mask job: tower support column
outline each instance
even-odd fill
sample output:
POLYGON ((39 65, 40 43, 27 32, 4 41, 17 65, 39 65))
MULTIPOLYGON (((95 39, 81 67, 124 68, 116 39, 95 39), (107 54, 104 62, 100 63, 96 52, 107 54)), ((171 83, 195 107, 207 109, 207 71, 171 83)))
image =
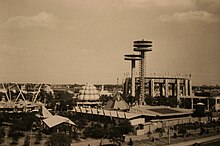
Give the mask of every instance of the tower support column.
POLYGON ((131 91, 130 95, 134 97, 135 97, 135 61, 137 60, 141 60, 140 56, 141 57, 142 56, 133 54, 129 54, 127 55, 123 55, 126 57, 123 59, 130 61, 131 61, 131 91))
POLYGON ((190 80, 188 80, 188 95, 191 96, 192 94, 192 81, 190 80))
POLYGON ((131 65, 131 77, 132 83, 131 94, 134 98, 135 96, 135 60, 132 60, 131 65))
POLYGON ((163 90, 163 83, 159 83, 160 96, 162 97, 164 95, 163 90))
POLYGON ((166 97, 170 96, 168 94, 169 89, 168 88, 168 79, 165 79, 165 97, 166 97))
POLYGON ((186 78, 185 81, 184 85, 185 91, 184 95, 187 96, 188 96, 188 80, 186 78))
POLYGON ((149 81, 150 85, 149 88, 150 86, 150 91, 149 89, 150 93, 150 96, 153 97, 155 96, 154 92, 155 94, 154 89, 154 79, 152 79, 149 81))
POLYGON ((193 98, 191 98, 191 109, 193 109, 193 104, 194 106, 193 99, 193 98))
POLYGON ((176 95, 178 100, 179 100, 180 92, 180 80, 178 78, 176 81, 176 95))
POLYGON ((172 90, 172 97, 175 97, 175 84, 173 83, 171 84, 172 90))

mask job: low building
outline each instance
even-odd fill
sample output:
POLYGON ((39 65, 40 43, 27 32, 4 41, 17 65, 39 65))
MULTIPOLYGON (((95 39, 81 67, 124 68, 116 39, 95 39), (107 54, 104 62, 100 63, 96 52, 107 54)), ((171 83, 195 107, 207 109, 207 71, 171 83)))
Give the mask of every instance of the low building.
POLYGON ((190 107, 187 107, 193 109, 194 109, 194 105, 198 103, 198 102, 202 102, 205 106, 207 111, 220 111, 220 96, 182 96, 181 95, 180 100, 188 100, 189 104, 190 102, 190 107))
POLYGON ((57 132, 64 132, 64 133, 69 135, 70 136, 71 136, 73 131, 75 131, 75 126, 76 124, 69 119, 65 117, 57 115, 53 115, 55 116, 52 116, 43 120, 43 129, 46 133, 57 132))
POLYGON ((124 100, 119 93, 117 94, 116 95, 113 100, 108 101, 105 107, 103 108, 105 109, 112 110, 116 110, 125 111, 129 110, 129 106, 124 100))

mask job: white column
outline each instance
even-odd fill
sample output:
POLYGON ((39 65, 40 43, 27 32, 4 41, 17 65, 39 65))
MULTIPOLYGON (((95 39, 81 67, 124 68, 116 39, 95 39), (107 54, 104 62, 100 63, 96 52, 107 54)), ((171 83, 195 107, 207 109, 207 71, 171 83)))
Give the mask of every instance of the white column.
POLYGON ((170 96, 168 94, 169 89, 168 88, 168 79, 165 79, 165 97, 166 97, 170 96))
POLYGON ((188 81, 189 80, 185 79, 185 84, 184 88, 185 86, 185 91, 184 95, 187 96, 188 96, 188 81))
POLYGON ((191 96, 192 94, 192 81, 190 80, 188 80, 188 89, 189 87, 188 91, 188 95, 191 96))
POLYGON ((176 95, 178 100, 179 100, 180 92, 180 80, 178 78, 176 81, 176 95))
POLYGON ((155 94, 154 89, 154 79, 151 79, 150 82, 150 93, 153 98, 155 96, 154 92, 155 94))

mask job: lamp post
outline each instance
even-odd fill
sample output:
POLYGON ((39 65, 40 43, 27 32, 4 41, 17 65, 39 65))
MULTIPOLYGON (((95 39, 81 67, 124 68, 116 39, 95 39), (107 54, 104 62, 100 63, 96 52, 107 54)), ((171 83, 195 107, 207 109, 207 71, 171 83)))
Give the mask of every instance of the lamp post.
POLYGON ((33 126, 33 122, 31 125, 30 138, 30 146, 31 146, 32 133, 33 126))
POLYGON ((67 109, 68 112, 69 109, 69 105, 66 105, 67 109))
POLYGON ((168 146, 170 143, 170 126, 168 124, 168 146))

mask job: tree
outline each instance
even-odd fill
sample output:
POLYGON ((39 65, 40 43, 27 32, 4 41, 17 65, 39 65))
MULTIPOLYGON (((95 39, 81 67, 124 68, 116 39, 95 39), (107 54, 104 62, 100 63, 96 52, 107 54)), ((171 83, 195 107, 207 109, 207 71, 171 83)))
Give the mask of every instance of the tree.
POLYGON ((59 92, 55 92, 55 98, 51 101, 53 105, 51 105, 55 108, 56 108, 57 111, 66 111, 69 107, 69 109, 73 109, 71 108, 76 105, 76 101, 72 99, 74 98, 71 98, 74 96, 66 91, 57 91, 59 92))
POLYGON ((0 127, 0 143, 1 145, 4 141, 5 133, 5 129, 2 127, 0 127))
POLYGON ((129 105, 133 106, 134 104, 137 100, 138 99, 133 96, 128 96, 125 100, 129 105))
POLYGON ((180 102, 179 108, 180 107, 181 108, 185 108, 190 109, 191 107, 191 101, 188 99, 182 99, 180 102))
POLYGON ((107 128, 106 136, 105 136, 108 140, 109 138, 109 141, 115 144, 121 144, 119 143, 124 141, 124 136, 122 135, 127 134, 130 132, 133 132, 133 127, 128 120, 126 120, 122 122, 117 125, 115 125, 111 127, 108 130, 107 128))
POLYGON ((49 139, 46 143, 47 146, 70 146, 71 144, 71 139, 69 137, 62 133, 53 133, 51 134, 49 139))
POLYGON ((164 96, 157 96, 159 97, 155 97, 158 102, 156 103, 160 106, 161 105, 168 106, 168 98, 164 96))
POLYGON ((34 120, 35 122, 36 118, 34 114, 32 113, 21 113, 17 115, 13 115, 15 116, 11 118, 13 118, 12 121, 13 124, 11 128, 14 130, 16 130, 20 132, 21 131, 26 131, 31 130, 31 128, 34 120))
POLYGON ((173 107, 177 107, 178 103, 178 101, 176 97, 170 97, 166 100, 168 100, 168 106, 173 107))
POLYGON ((155 105, 155 101, 157 101, 154 99, 157 99, 149 95, 147 97, 146 95, 145 101, 147 105, 155 105))
POLYGON ((155 132, 159 133, 160 138, 161 137, 165 131, 165 129, 163 128, 157 128, 156 127, 155 132))
POLYGON ((200 128, 200 132, 199 135, 203 135, 205 133, 205 129, 202 125, 200 128))
POLYGON ((129 146, 133 146, 133 141, 130 137, 130 139, 128 143, 129 146))
POLYGON ((178 133, 174 132, 173 138, 177 138, 177 134, 178 133))
POLYGON ((28 135, 25 137, 24 144, 23 146, 29 146, 30 144, 30 137, 28 135))
POLYGON ((178 130, 178 134, 184 137, 186 136, 187 132, 188 131, 184 128, 182 127, 178 130))
POLYGON ((129 134, 127 133, 133 132, 133 127, 129 121, 127 120, 124 121, 118 124, 118 126, 117 126, 119 130, 120 130, 122 134, 129 134))
POLYGON ((40 130, 38 130, 38 131, 35 138, 36 138, 35 143, 36 144, 40 144, 40 143, 42 139, 42 134, 40 130))
POLYGON ((84 134, 85 137, 98 138, 103 138, 105 134, 104 128, 98 123, 97 124, 93 124, 89 127, 86 128, 83 134, 84 134))
POLYGON ((123 135, 123 134, 117 126, 112 126, 114 127, 109 128, 106 134, 106 138, 110 140, 109 141, 115 144, 118 144, 124 140, 123 135))
POLYGON ((77 129, 81 129, 85 128, 88 124, 88 121, 85 116, 81 115, 79 118, 79 116, 75 116, 75 118, 78 118, 74 120, 75 124, 77 125, 77 129))
POLYGON ((19 136, 20 138, 20 133, 16 131, 13 131, 11 134, 12 140, 11 144, 18 144, 19 136))

